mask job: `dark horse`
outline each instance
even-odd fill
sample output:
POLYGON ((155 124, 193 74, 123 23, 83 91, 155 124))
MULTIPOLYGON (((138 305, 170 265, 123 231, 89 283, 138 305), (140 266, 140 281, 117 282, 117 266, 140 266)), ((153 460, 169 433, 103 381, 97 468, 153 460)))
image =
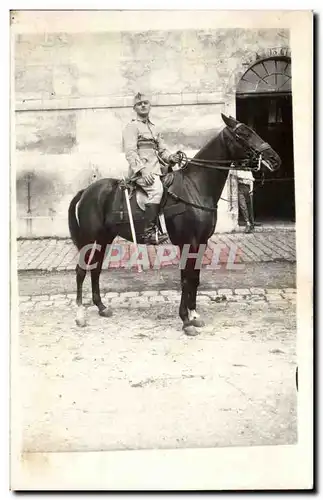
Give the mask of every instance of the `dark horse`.
MULTIPOLYGON (((164 213, 167 230, 172 243, 180 248, 181 256, 184 247, 189 248, 189 253, 197 254, 201 245, 205 246, 215 229, 217 217, 216 209, 230 169, 243 167, 274 170, 279 168, 281 161, 276 152, 246 125, 222 114, 222 118, 226 126, 197 153, 195 157, 186 163, 186 168, 175 171, 172 184, 169 188, 164 208, 164 213), (168 206, 176 206, 182 204, 183 210, 167 210, 168 206)), ((117 235, 132 241, 130 225, 111 216, 112 212, 116 214, 116 198, 121 199, 120 180, 105 178, 95 182, 85 189, 78 192, 71 202, 69 208, 69 227, 72 240, 79 250, 90 245, 100 245, 96 251, 92 251, 90 257, 92 293, 93 302, 98 308, 100 316, 111 317, 112 311, 102 303, 100 295, 99 279, 106 251, 117 235)), ((200 269, 195 269, 196 258, 186 258, 185 266, 181 266, 181 287, 182 291, 179 312, 185 333, 189 335, 197 334, 196 328, 205 325, 196 312, 196 301, 197 291, 200 281, 200 269)), ((80 260, 76 268, 77 296, 76 302, 78 307, 76 322, 80 326, 85 326, 85 316, 82 304, 82 287, 86 272, 86 267, 80 265, 80 260)), ((140 233, 142 222, 137 214, 134 196, 132 202, 136 232, 140 233)))

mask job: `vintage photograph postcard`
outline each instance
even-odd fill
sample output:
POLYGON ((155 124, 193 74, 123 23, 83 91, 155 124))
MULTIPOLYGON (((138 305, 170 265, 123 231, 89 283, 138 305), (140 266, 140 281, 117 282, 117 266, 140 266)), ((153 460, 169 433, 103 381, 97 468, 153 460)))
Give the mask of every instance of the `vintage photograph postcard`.
POLYGON ((313 485, 313 339, 312 324, 313 292, 312 267, 313 16, 311 11, 163 11, 20 10, 10 12, 11 58, 11 452, 11 490, 260 490, 311 489, 313 485))

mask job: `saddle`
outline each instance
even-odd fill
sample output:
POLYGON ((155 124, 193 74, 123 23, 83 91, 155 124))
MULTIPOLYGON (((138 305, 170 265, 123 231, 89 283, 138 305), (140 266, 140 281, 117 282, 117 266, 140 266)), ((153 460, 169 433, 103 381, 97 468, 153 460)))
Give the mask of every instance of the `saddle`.
MULTIPOLYGON (((146 196, 144 190, 131 179, 120 180, 117 187, 112 205, 112 210, 109 210, 108 219, 110 224, 129 224, 130 221, 125 196, 125 189, 128 189, 133 220, 136 222, 144 221, 145 217, 144 205, 143 205, 142 201, 146 196)), ((168 193, 168 188, 173 184, 174 178, 174 173, 171 172, 161 177, 163 188, 163 195, 159 207, 159 216, 163 216, 166 218, 185 212, 185 204, 171 197, 168 193)))

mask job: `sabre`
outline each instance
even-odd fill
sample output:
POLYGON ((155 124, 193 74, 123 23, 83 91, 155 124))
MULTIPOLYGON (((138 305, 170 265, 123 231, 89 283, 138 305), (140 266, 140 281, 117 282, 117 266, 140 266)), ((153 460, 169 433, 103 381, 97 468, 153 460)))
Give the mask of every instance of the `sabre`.
MULTIPOLYGON (((137 255, 138 257, 139 253, 136 235, 134 224, 133 220, 131 207, 130 202, 128 189, 125 183, 125 188, 124 188, 126 203, 129 217, 131 232, 133 241, 135 245, 137 255)), ((142 267, 138 262, 138 273, 142 272, 142 267)))

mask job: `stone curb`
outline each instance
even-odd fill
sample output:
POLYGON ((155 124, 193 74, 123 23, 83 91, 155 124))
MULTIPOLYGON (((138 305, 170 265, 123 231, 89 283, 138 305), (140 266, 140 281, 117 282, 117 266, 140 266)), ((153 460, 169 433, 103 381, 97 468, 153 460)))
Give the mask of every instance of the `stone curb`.
MULTIPOLYGON (((246 300, 257 303, 262 302, 274 303, 281 301, 296 302, 296 288, 267 289, 259 288, 241 289, 225 289, 201 290, 198 294, 198 302, 203 303, 214 302, 223 304, 227 302, 234 303, 240 303, 246 300)), ((167 290, 155 291, 135 292, 112 292, 102 293, 102 297, 104 301, 112 305, 117 305, 136 308, 141 306, 168 302, 179 299, 181 295, 180 291, 176 290, 167 290)), ((75 306, 75 300, 76 294, 68 293, 66 294, 59 294, 30 296, 28 295, 19 297, 19 307, 20 311, 35 309, 47 308, 53 306, 75 306)), ((88 293, 84 295, 84 302, 86 306, 92 303, 91 297, 88 293)))

